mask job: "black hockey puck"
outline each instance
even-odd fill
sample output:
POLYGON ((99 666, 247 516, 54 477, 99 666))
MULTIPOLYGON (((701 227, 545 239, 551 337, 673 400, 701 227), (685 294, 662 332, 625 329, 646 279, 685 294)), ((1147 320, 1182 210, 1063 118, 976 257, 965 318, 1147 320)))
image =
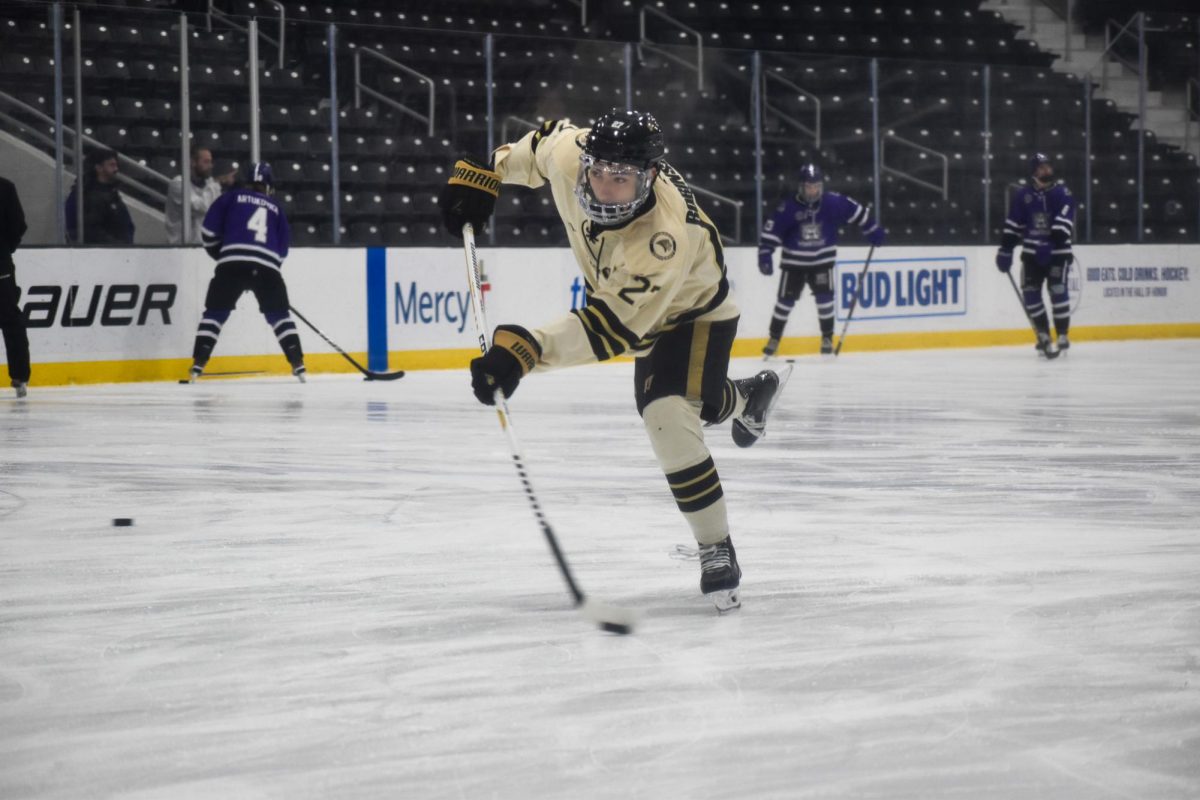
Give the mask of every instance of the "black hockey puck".
POLYGON ((133 518, 114 518, 112 521, 112 525, 115 527, 128 527, 133 525, 133 518))
POLYGON ((598 624, 602 630, 616 634, 623 635, 631 634, 633 630, 632 625, 611 622, 602 622, 598 624))

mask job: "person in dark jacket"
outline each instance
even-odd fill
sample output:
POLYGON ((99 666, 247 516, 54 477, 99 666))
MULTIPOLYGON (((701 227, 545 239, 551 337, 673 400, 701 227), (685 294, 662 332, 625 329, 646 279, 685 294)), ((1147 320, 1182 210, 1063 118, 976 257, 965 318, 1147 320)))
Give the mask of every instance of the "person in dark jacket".
POLYGON ((15 278, 15 265, 12 257, 27 229, 25 218, 14 184, 0 176, 0 327, 5 345, 10 379, 18 398, 24 397, 31 373, 29 347, 24 317, 18 305, 19 293, 15 278))
POLYGON ((118 188, 117 179, 119 168, 116 151, 104 149, 93 152, 86 160, 83 185, 84 227, 82 241, 77 230, 77 210, 79 181, 73 187, 66 201, 66 223, 68 240, 72 243, 91 245, 129 245, 133 243, 134 224, 118 188))

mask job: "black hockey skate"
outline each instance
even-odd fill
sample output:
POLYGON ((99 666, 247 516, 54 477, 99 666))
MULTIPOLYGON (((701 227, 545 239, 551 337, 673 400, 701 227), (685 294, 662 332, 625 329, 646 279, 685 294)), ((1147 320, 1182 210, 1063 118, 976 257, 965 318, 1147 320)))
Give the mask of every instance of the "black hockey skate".
POLYGON ((779 387, 780 382, 778 374, 766 369, 751 378, 734 381, 736 390, 747 400, 742 414, 732 421, 732 439, 740 447, 749 447, 756 443, 764 434, 767 414, 771 407, 772 401, 779 387))
POLYGON ((701 571, 701 580, 700 584, 702 593, 711 598, 717 610, 722 612, 740 607, 739 591, 741 572, 731 537, 726 537, 723 541, 713 545, 701 546, 699 552, 701 571))
POLYGON ((769 338, 762 351, 765 358, 769 358, 775 356, 778 350, 780 343, 780 338, 769 338))
POLYGON ((833 354, 833 343, 832 336, 822 336, 820 346, 820 355, 829 355, 833 354))
POLYGON ((1070 342, 1067 333, 1060 333, 1057 337, 1057 348, 1060 354, 1064 354, 1070 347, 1070 342))
POLYGON ((13 380, 11 384, 18 399, 27 397, 27 383, 25 382, 13 380))
POLYGON ((197 379, 202 375, 204 369, 204 365, 194 363, 190 369, 188 378, 186 382, 192 384, 196 383, 197 379))
POLYGON ((1050 360, 1057 358, 1061 353, 1056 349, 1048 333, 1039 332, 1037 344, 1035 346, 1040 356, 1050 360))
POLYGON ((305 365, 303 363, 293 366, 292 373, 301 383, 306 383, 306 375, 307 371, 305 365))

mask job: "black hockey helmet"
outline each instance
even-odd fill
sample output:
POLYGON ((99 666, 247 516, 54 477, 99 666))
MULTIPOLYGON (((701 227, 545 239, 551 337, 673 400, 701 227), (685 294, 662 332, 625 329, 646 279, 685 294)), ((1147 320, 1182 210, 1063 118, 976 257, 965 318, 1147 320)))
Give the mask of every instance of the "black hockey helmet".
POLYGON ((665 140, 661 127, 650 113, 614 109, 599 118, 589 132, 583 144, 584 152, 596 159, 613 163, 630 164, 642 169, 648 169, 662 160, 666 151, 665 140))
POLYGON ((603 225, 615 225, 632 218, 649 197, 658 167, 666 151, 662 129, 651 114, 614 109, 600 117, 583 139, 575 191, 576 198, 585 214, 592 222, 603 225))
POLYGON ((801 168, 799 176, 799 185, 797 199, 803 202, 811 204, 820 202, 823 192, 824 175, 819 166, 811 162, 806 164, 801 168))

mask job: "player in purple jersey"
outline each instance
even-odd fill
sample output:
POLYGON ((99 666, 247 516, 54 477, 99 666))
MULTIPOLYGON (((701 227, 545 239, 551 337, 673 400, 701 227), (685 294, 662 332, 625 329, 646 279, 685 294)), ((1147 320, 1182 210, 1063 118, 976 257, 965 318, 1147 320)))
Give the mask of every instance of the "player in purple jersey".
POLYGON ((806 284, 810 286, 817 308, 821 334, 821 354, 832 353, 835 310, 833 277, 840 226, 851 223, 858 225, 871 245, 877 247, 883 244, 886 232, 874 220, 868 208, 841 194, 824 191, 822 170, 814 164, 808 164, 801 169, 799 192, 794 196, 785 198, 766 222, 760 235, 759 268, 763 275, 772 275, 774 248, 782 247, 779 288, 764 355, 775 356, 790 313, 806 284))
POLYGON ((273 178, 269 163, 248 164, 242 186, 221 195, 208 210, 201 229, 202 244, 218 264, 206 295, 205 310, 196 336, 190 378, 193 382, 201 375, 211 355, 222 327, 244 292, 252 291, 258 300, 260 309, 272 327, 295 376, 303 383, 306 371, 300 339, 289 311, 290 303, 280 268, 289 248, 290 230, 284 211, 273 198, 273 178))
POLYGON ((1030 183, 1013 195, 996 261, 997 268, 1004 273, 1010 272, 1015 245, 1022 244, 1022 270, 1021 283, 1025 306, 1037 332, 1037 349, 1042 356, 1053 357, 1054 352, 1049 331, 1049 323, 1042 294, 1042 285, 1046 284, 1050 295, 1059 352, 1069 349, 1070 302, 1067 282, 1068 272, 1073 259, 1072 242, 1076 209, 1076 200, 1067 188, 1054 180, 1053 166, 1045 155, 1038 153, 1030 159, 1030 183))

